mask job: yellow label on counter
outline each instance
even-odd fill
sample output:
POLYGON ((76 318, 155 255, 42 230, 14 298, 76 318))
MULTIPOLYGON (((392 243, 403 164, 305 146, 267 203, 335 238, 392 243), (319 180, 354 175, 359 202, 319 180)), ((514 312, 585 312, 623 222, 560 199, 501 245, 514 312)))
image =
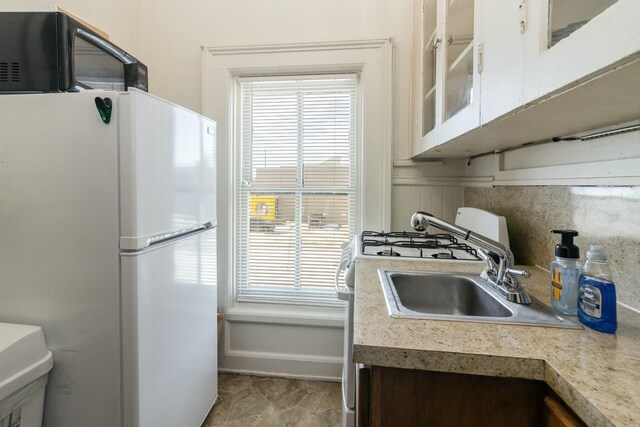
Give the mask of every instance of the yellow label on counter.
POLYGON ((562 300, 561 299, 563 285, 562 287, 562 278, 559 267, 555 266, 552 272, 552 294, 554 299, 558 301, 562 300))

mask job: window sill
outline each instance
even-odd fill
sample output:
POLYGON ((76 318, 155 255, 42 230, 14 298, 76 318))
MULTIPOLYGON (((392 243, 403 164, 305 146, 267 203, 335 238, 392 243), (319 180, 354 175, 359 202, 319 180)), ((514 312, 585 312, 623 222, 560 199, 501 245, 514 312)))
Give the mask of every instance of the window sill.
POLYGON ((259 304, 251 303, 239 303, 229 308, 225 315, 225 320, 232 322, 267 323, 272 324, 281 324, 311 326, 342 328, 344 323, 344 307, 326 308, 328 307, 308 307, 300 308, 288 305, 259 304))

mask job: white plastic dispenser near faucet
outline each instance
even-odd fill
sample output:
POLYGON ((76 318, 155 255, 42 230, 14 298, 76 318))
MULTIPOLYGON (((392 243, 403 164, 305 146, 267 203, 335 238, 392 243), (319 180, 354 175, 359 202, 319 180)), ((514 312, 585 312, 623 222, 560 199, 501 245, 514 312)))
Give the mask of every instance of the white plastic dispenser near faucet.
POLYGON ((455 225, 465 228, 474 232, 485 236, 500 243, 509 250, 510 248, 506 218, 480 209, 467 207, 462 207, 457 210, 455 225))

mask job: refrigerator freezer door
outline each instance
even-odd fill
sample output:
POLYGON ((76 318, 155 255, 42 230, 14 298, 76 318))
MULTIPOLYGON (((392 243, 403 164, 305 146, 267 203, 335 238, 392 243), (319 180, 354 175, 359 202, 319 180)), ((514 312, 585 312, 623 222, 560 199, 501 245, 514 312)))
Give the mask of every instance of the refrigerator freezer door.
POLYGON ((95 105, 95 96, 117 98, 117 93, 88 91, 80 93, 15 95, 0 95, 0 321, 42 326, 47 345, 53 353, 55 366, 51 372, 46 392, 44 423, 45 427, 114 427, 120 424, 120 302, 118 237, 118 180, 117 121, 114 117, 108 126, 102 122, 95 105))
POLYGON ((216 123, 195 113, 144 92, 132 90, 119 96, 120 135, 121 205, 121 232, 120 247, 124 250, 135 250, 147 247, 155 237, 190 230, 209 221, 216 225, 215 135, 216 123))
POLYGON ((217 396, 216 229, 187 237, 134 254, 121 254, 122 274, 124 427, 175 426, 200 426, 217 396))

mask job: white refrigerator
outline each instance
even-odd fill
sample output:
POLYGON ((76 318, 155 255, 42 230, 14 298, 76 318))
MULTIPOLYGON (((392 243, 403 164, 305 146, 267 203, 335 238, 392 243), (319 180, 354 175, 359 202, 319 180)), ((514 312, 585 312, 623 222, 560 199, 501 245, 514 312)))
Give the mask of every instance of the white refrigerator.
POLYGON ((216 167, 215 123, 195 113, 143 92, 132 90, 128 92, 86 91, 81 93, 0 95, 0 321, 40 325, 55 359, 46 392, 44 427, 161 427, 166 426, 199 427, 217 397, 216 167), (109 121, 104 105, 112 103, 109 121), (104 119, 97 110, 100 103, 104 119))

